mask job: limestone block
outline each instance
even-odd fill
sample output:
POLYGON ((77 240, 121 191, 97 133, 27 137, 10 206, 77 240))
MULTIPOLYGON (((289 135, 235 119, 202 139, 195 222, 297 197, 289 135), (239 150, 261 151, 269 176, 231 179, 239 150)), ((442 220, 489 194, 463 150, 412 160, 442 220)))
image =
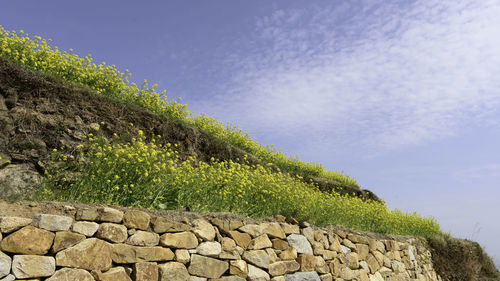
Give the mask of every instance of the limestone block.
POLYGON ((328 250, 323 250, 322 255, 323 259, 327 260, 331 260, 337 257, 338 256, 337 252, 328 250))
POLYGON ((323 281, 333 281, 333 277, 331 273, 327 273, 327 274, 320 275, 320 280, 323 281))
POLYGON ((370 272, 373 274, 378 271, 378 270, 381 266, 373 254, 369 254, 366 260, 367 263, 370 269, 370 272))
POLYGON ((168 248, 158 247, 160 246, 152 247, 143 247, 133 246, 125 244, 112 244, 112 252, 111 257, 114 262, 120 264, 127 264, 140 262, 165 261, 169 261, 174 259, 174 253, 168 248))
POLYGON ((263 233, 268 235, 268 236, 272 238, 276 238, 285 239, 286 237, 286 235, 282 228, 280 224, 276 222, 271 222, 267 223, 261 223, 260 225, 263 233))
POLYGON ((223 237, 221 240, 221 244, 223 252, 224 251, 232 251, 236 250, 236 244, 234 240, 228 237, 223 237))
POLYGON ((147 246, 151 247, 153 246, 157 246, 159 243, 160 236, 156 233, 143 231, 139 230, 129 237, 126 241, 127 244, 138 246, 147 246))
POLYGON ((343 239, 342 242, 343 245, 347 247, 352 251, 354 251, 356 248, 355 244, 348 239, 343 239))
POLYGON ((295 261, 279 261, 273 263, 269 265, 269 274, 272 276, 277 276, 295 272, 299 270, 300 268, 300 264, 295 261))
POLYGON ((10 273, 11 270, 12 260, 9 256, 2 252, 0 252, 0 278, 2 278, 6 276, 10 273))
POLYGON ((132 279, 135 281, 158 281, 159 279, 159 272, 157 263, 153 262, 139 262, 133 264, 132 279))
POLYGON ((85 236, 90 237, 94 235, 97 231, 99 227, 99 224, 95 222, 83 221, 78 221, 73 223, 72 230, 74 232, 85 235, 85 236))
POLYGON ((347 258, 347 265, 348 265, 350 269, 358 269, 359 267, 359 259, 357 253, 355 253, 353 252, 349 254, 347 258))
POLYGON ((71 247, 61 251, 56 254, 56 265, 70 267, 79 268, 87 270, 98 270, 105 271, 111 268, 112 262, 112 248, 111 244, 96 238, 89 238, 71 247))
POLYGON ((28 225, 13 233, 3 239, 0 243, 0 247, 2 251, 7 252, 21 254, 25 254, 42 255, 47 253, 52 245, 54 238, 55 234, 46 230, 40 229, 30 225, 28 225))
POLYGON ((147 230, 149 226, 151 218, 149 214, 145 212, 137 210, 127 210, 124 215, 123 218, 123 224, 128 228, 134 229, 147 230))
POLYGON ((107 207, 101 207, 97 209, 98 213, 99 214, 97 219, 98 221, 116 223, 121 223, 125 214, 121 211, 113 208, 107 207))
POLYGON ((365 244, 356 244, 356 248, 355 252, 357 253, 360 260, 365 260, 369 252, 369 246, 365 244))
POLYGON ((314 255, 306 254, 300 254, 297 260, 300 265, 300 271, 304 272, 308 271, 312 271, 315 270, 316 263, 316 259, 314 255))
POLYGON ((153 226, 153 231, 157 233, 174 232, 182 232, 189 231, 192 227, 188 225, 183 223, 172 221, 166 219, 161 217, 153 217, 151 220, 152 228, 153 226))
POLYGON ((16 217, 8 216, 3 216, 5 217, 0 217, 0 232, 5 233, 9 233, 17 230, 32 223, 33 220, 29 218, 16 217))
POLYGON ((329 267, 323 258, 319 256, 315 256, 316 261, 315 262, 315 271, 319 273, 320 274, 325 274, 329 272, 329 267))
POLYGON ((346 280, 352 280, 359 277, 360 275, 360 271, 358 270, 353 270, 347 267, 344 267, 340 269, 340 277, 346 280))
POLYGON ((250 244, 248 245, 248 249, 253 250, 263 249, 272 247, 273 245, 271 241, 268 237, 267 234, 263 234, 251 240, 250 244))
POLYGON ((350 234, 347 236, 347 240, 348 239, 354 243, 364 244, 368 245, 369 243, 369 239, 367 237, 355 234, 350 234))
POLYGON ((198 246, 198 240, 195 235, 191 232, 181 232, 177 233, 166 233, 160 236, 160 245, 173 248, 193 249, 198 246))
POLYGON ((249 263, 262 268, 268 268, 271 261, 269 255, 263 250, 253 250, 249 251, 245 251, 242 256, 243 259, 249 263))
POLYGON ((302 254, 313 254, 313 251, 311 245, 305 236, 296 234, 290 234, 287 238, 289 245, 297 250, 297 253, 302 254))
POLYGON ((284 232, 286 235, 291 234, 300 234, 300 229, 298 225, 294 225, 285 223, 281 223, 281 227, 284 232))
POLYGON ((302 235, 306 237, 309 242, 312 243, 315 241, 314 236, 314 229, 311 227, 307 227, 302 229, 301 230, 302 235))
POLYGON ((231 262, 230 260, 230 264, 229 271, 230 269, 230 274, 240 276, 238 277, 246 278, 248 275, 248 267, 247 263, 243 260, 232 260, 231 262))
POLYGON ((285 250, 289 248, 290 246, 287 241, 281 239, 275 238, 276 239, 272 239, 272 247, 277 250, 285 250))
POLYGON ((105 272, 100 272, 102 271, 96 270, 92 271, 92 274, 96 281, 132 281, 132 279, 128 276, 124 267, 115 267, 105 272))
POLYGON ((181 263, 186 264, 190 261, 190 254, 188 250, 184 249, 179 249, 175 250, 175 257, 176 261, 181 263))
POLYGON ((47 230, 52 231, 65 231, 69 230, 72 224, 73 220, 71 217, 55 215, 45 214, 36 214, 34 217, 33 221, 33 225, 36 227, 47 230))
POLYGON ((214 240, 216 233, 214 227, 207 221, 203 219, 196 219, 194 220, 193 221, 193 225, 194 227, 192 231, 196 236, 206 241, 210 241, 214 240))
POLYGON ((243 233, 236 231, 229 231, 229 235, 236 243, 236 244, 244 249, 246 249, 250 243, 251 241, 251 236, 247 233, 243 233))
POLYGON ((201 256, 194 253, 191 257, 191 261, 187 271, 191 274, 202 277, 211 278, 218 278, 228 270, 229 266, 227 261, 223 261, 216 259, 208 257, 201 256))
POLYGON ((53 275, 49 278, 45 280, 48 281, 68 281, 72 280, 79 281, 95 281, 94 277, 88 272, 87 271, 82 269, 68 268, 64 268, 57 270, 54 275, 53 275))
POLYGON ((265 271, 257 267, 250 264, 248 264, 248 273, 247 280, 252 281, 264 281, 270 280, 270 275, 265 271))
POLYGON ((294 248, 290 248, 286 250, 281 252, 279 255, 279 258, 282 260, 294 260, 297 258, 298 254, 296 249, 294 248))
POLYGON ((85 239, 85 236, 81 234, 65 231, 59 231, 61 232, 56 232, 54 240, 51 251, 53 253, 59 252, 59 251, 75 245, 85 239))
POLYGON ((33 255, 14 255, 12 263, 12 272, 14 276, 18 279, 22 279, 43 277, 47 277, 53 275, 55 271, 55 261, 53 257, 33 255))
POLYGON ((222 247, 220 243, 219 242, 211 241, 206 241, 208 242, 204 242, 200 243, 196 249, 196 253, 200 254, 200 255, 212 257, 217 257, 222 251, 222 247))
POLYGON ((233 220, 227 220, 216 218, 215 218, 211 220, 212 224, 214 224, 218 228, 220 232, 227 234, 229 234, 229 232, 239 228, 239 227, 243 226, 243 223, 241 221, 233 220))
POLYGON ((127 229, 124 225, 112 223, 104 223, 100 224, 96 234, 96 237, 115 243, 121 243, 125 241, 126 240, 128 236, 127 229))
MULTIPOLYGON (((16 279, 14 275, 10 274, 5 277, 1 279, 0 280, 1 281, 15 281, 16 279)), ((424 279, 425 281, 425 276, 424 279)))
POLYGON ((80 220, 87 221, 95 221, 98 219, 99 213, 97 209, 98 208, 80 208, 82 209, 78 209, 76 213, 76 220, 82 221, 80 220))
POLYGON ((254 224, 248 224, 244 225, 237 230, 239 230, 252 236, 252 238, 253 238, 257 237, 263 234, 263 229, 260 225, 254 224))
POLYGON ((311 272, 298 272, 293 274, 289 274, 285 275, 285 280, 288 281, 321 281, 321 280, 317 272, 313 271, 309 271, 311 272))

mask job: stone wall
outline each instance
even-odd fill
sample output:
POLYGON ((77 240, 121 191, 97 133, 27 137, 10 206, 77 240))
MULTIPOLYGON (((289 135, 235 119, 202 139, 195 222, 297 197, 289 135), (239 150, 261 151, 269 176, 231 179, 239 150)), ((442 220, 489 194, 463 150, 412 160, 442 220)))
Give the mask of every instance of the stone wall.
POLYGON ((235 281, 242 280, 260 281, 269 280, 305 281, 310 280, 358 280, 362 281, 405 280, 441 280, 434 271, 429 250, 424 240, 418 238, 385 236, 375 234, 354 232, 336 227, 318 228, 307 223, 287 222, 284 217, 278 216, 270 220, 256 220, 220 215, 200 215, 189 217, 168 218, 157 213, 132 209, 91 206, 77 207, 67 204, 61 214, 34 214, 30 216, 23 212, 24 217, 16 216, 0 211, 0 271, 0 280, 103 280, 116 281, 127 280, 146 281, 187 280, 192 281, 215 280, 235 281))

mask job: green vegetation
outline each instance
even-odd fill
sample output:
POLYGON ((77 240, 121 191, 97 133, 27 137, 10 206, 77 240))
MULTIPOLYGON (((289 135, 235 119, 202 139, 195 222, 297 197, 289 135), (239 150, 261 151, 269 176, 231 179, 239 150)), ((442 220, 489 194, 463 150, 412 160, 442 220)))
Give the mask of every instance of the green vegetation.
POLYGON ((73 82, 86 86, 105 96, 120 100, 146 108, 164 117, 177 119, 195 126, 217 137, 227 141, 237 147, 257 157, 265 163, 271 163, 276 167, 291 174, 295 174, 303 176, 320 177, 334 180, 346 185, 359 187, 357 181, 346 174, 333 171, 325 171, 320 163, 307 163, 299 160, 297 156, 287 155, 271 145, 264 145, 257 142, 250 137, 248 133, 244 132, 237 126, 230 124, 225 125, 216 119, 203 114, 195 115, 187 109, 187 105, 181 104, 176 101, 168 101, 165 95, 166 91, 160 93, 156 92, 157 84, 149 86, 145 79, 141 86, 129 82, 130 74, 127 69, 124 74, 117 70, 115 65, 107 66, 104 62, 98 65, 94 63, 90 54, 83 58, 78 57, 72 50, 61 52, 57 47, 51 48, 46 40, 38 36, 31 38, 21 30, 19 35, 14 31, 7 31, 0 26, 0 57, 19 63, 29 69, 42 72, 73 82))
POLYGON ((54 151, 52 164, 48 168, 46 179, 39 190, 38 199, 69 200, 96 203, 105 203, 163 209, 176 209, 188 206, 194 211, 227 211, 253 216, 264 216, 280 214, 310 221, 316 224, 339 224, 350 228, 387 233, 428 236, 440 233, 440 227, 433 218, 424 218, 415 213, 411 214, 396 210, 391 212, 385 204, 342 195, 333 192, 329 194, 318 191, 315 186, 301 181, 301 177, 314 176, 335 180, 347 185, 359 186, 355 180, 344 174, 324 170, 321 165, 302 162, 296 157, 288 156, 275 148, 257 143, 236 126, 223 124, 215 119, 189 112, 186 105, 165 99, 165 91, 157 94, 155 85, 149 87, 146 81, 139 87, 129 82, 130 72, 121 73, 114 66, 96 65, 90 56, 80 58, 71 52, 60 52, 57 47, 51 48, 45 40, 36 36, 31 40, 22 30, 19 36, 14 32, 9 32, 0 27, 0 57, 18 63, 29 69, 37 71, 91 88, 103 96, 146 108, 164 117, 194 125, 258 157, 263 165, 252 165, 212 159, 209 163, 192 160, 180 162, 175 146, 168 145, 162 146, 155 138, 147 141, 140 130, 136 138, 125 144, 117 138, 109 142, 93 135, 88 136, 88 143, 82 144, 79 156, 74 160, 68 160, 66 155, 54 151))
POLYGON ((39 199, 60 200, 73 200, 91 203, 103 203, 160 209, 177 209, 189 206, 192 211, 205 212, 224 211, 259 217, 280 214, 319 224, 339 224, 351 228, 387 233, 427 236, 440 233, 440 228, 434 219, 422 217, 416 214, 406 214, 397 210, 389 211, 386 205, 353 197, 340 195, 335 193, 327 194, 317 190, 311 185, 279 172, 275 173, 265 166, 240 164, 230 161, 218 161, 214 159, 209 163, 199 162, 195 165, 191 162, 195 159, 180 162, 174 145, 161 146, 156 138, 148 142, 139 129, 138 136, 127 143, 121 143, 117 137, 109 143, 91 133, 87 152, 83 152, 84 146, 80 146, 81 152, 76 161, 70 161, 61 153, 54 153, 54 161, 63 161, 66 165, 50 165, 54 167, 62 167, 48 172, 48 179, 41 188, 38 195, 39 199), (75 181, 69 180, 71 172, 77 173, 75 181))

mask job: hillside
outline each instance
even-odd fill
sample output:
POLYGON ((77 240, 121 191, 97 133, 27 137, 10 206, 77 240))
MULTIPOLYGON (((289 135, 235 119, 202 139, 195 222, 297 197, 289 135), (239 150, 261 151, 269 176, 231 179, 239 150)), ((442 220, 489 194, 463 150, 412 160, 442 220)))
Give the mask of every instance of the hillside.
MULTIPOLYGON (((337 224, 360 230, 429 237, 442 234, 438 224, 434 219, 389 210, 373 193, 361 189, 347 177, 344 181, 322 176, 329 173, 306 173, 296 169, 287 170, 269 161, 261 155, 251 153, 215 134, 199 128, 185 118, 169 118, 139 103, 150 99, 141 95, 138 104, 120 98, 121 92, 104 95, 89 84, 73 81, 48 70, 44 73, 30 70, 18 61, 0 58, 0 197, 12 199, 50 199, 96 203, 106 203, 127 206, 169 209, 185 209, 203 212, 214 211, 228 211, 250 216, 284 215, 291 221, 311 221, 317 224, 337 224), (138 169, 142 172, 127 178, 112 166, 134 152, 142 159, 131 159, 129 166, 122 169, 125 174, 131 174, 138 169), (158 177, 149 181, 147 174, 152 166, 163 164, 163 168, 158 168, 158 177), (152 200, 151 206, 143 202, 151 199, 151 193, 158 187, 160 191, 152 200), (131 191, 134 184, 141 185, 136 194, 131 191), (106 158, 112 159, 109 163, 95 163, 106 158), (91 170, 97 166, 109 169, 104 171, 91 170), (155 180, 169 180, 168 184, 161 184, 155 180), (114 184, 109 176, 114 176, 119 184, 114 184), (127 187, 131 188, 124 194, 119 192, 127 187), (198 198, 192 194, 203 192, 198 198), (250 205, 242 209, 242 203, 250 205)), ((494 275, 491 261, 477 244, 446 238, 429 240, 434 250, 433 255, 437 272, 448 280, 460 280, 460 261, 468 257, 470 281, 480 275, 494 275), (456 251, 463 254, 458 261, 456 251)))

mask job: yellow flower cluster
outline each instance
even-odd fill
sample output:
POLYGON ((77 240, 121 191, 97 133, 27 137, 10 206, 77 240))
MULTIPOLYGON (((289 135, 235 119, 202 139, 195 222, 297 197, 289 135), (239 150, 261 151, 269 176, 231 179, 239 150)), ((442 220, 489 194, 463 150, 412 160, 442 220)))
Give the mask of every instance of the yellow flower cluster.
POLYGON ((168 101, 165 95, 166 91, 156 93, 157 84, 149 86, 146 80, 139 86, 129 82, 130 74, 128 70, 123 73, 117 70, 115 65, 108 65, 104 62, 98 65, 94 63, 90 54, 82 59, 71 50, 62 52, 56 47, 50 47, 47 41, 38 36, 31 38, 22 30, 19 35, 14 31, 7 31, 0 26, 0 57, 16 62, 32 70, 44 72, 61 79, 85 85, 100 94, 141 106, 167 118, 174 118, 196 126, 258 157, 264 162, 273 163, 275 167, 294 175, 321 177, 335 180, 346 185, 359 186, 355 179, 341 172, 325 171, 321 164, 303 162, 296 156, 286 154, 271 145, 265 145, 252 139, 248 133, 244 132, 237 126, 222 123, 215 118, 208 117, 203 114, 196 115, 187 109, 187 105, 174 101, 168 101))
POLYGON ((73 185, 68 187, 68 182, 60 180, 64 173, 54 176, 45 185, 46 189, 42 199, 74 200, 97 203, 104 203, 151 208, 176 209, 189 206, 192 211, 207 212, 215 212, 224 211, 259 217, 280 214, 319 224, 328 224, 343 225, 350 228, 388 233, 425 236, 440 233, 440 228, 434 219, 406 213, 397 210, 389 211, 386 205, 334 193, 329 195, 319 191, 316 187, 279 172, 273 172, 268 166, 256 165, 252 166, 229 161, 219 161, 212 159, 208 162, 195 162, 193 158, 183 162, 179 160, 178 154, 171 145, 160 146, 155 138, 147 142, 142 131, 138 131, 138 136, 128 143, 119 143, 117 138, 111 143, 97 137, 89 144, 88 151, 80 156, 75 167, 81 174, 73 185))

